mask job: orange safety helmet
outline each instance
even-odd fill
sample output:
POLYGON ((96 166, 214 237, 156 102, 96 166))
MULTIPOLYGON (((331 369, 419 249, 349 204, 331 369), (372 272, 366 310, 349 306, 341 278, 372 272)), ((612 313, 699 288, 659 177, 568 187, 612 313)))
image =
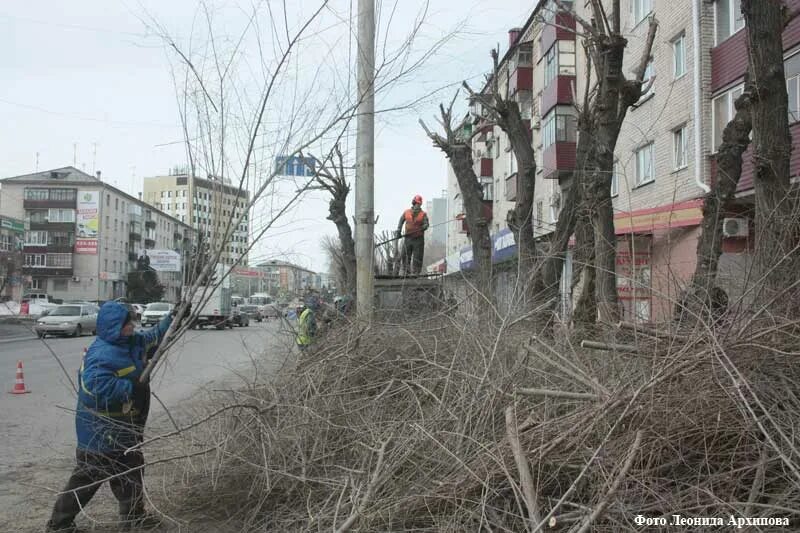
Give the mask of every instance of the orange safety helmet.
POLYGON ((417 204, 422 205, 423 201, 423 199, 421 195, 415 195, 412 201, 412 204, 417 204))

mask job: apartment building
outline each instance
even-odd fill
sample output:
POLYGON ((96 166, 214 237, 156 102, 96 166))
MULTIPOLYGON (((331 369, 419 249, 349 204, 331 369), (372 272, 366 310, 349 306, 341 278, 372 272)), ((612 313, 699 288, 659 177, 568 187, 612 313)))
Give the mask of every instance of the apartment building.
POLYGON ((212 176, 207 179, 190 175, 177 169, 167 176, 148 177, 144 179, 143 198, 145 202, 189 225, 212 246, 224 246, 221 256, 221 263, 232 266, 239 259, 239 266, 246 266, 249 241, 250 218, 248 213, 249 191, 233 186, 229 180, 212 176), (223 239, 229 220, 234 216, 234 222, 241 216, 241 223, 234 227, 231 238, 223 244, 223 239))
MULTIPOLYGON (((646 320, 667 320, 673 304, 694 270, 704 195, 715 179, 714 155, 721 142, 722 131, 735 112, 732 104, 741 91, 748 58, 740 0, 622 0, 622 26, 628 44, 624 68, 629 76, 642 55, 649 18, 654 15, 660 24, 645 75, 653 84, 628 113, 617 144, 612 188, 617 238, 617 273, 619 294, 625 317, 646 320)), ((574 95, 583 95, 586 67, 574 14, 559 11, 551 0, 541 0, 521 27, 510 30, 508 45, 500 64, 500 90, 518 102, 525 118, 530 118, 532 141, 538 158, 533 217, 537 235, 545 240, 552 230, 559 212, 563 190, 570 186, 577 141, 574 95)), ((503 131, 478 119, 479 111, 472 102, 472 145, 476 172, 484 183, 484 196, 491 218, 496 257, 503 257, 510 245, 504 217, 516 198, 516 162, 503 131)), ((748 150, 737 195, 737 204, 727 216, 719 283, 736 299, 737 282, 751 265, 749 252, 752 248, 753 169, 748 150)), ((800 142, 800 18, 790 21, 783 35, 791 130, 796 143, 800 142)), ((468 267, 471 259, 465 226, 451 228, 448 237, 448 268, 455 262, 468 267)), ((448 196, 452 217, 462 212, 457 184, 451 169, 448 176, 448 196)), ((585 2, 563 2, 587 20, 592 17, 585 2)), ((800 149, 792 154, 792 173, 800 174, 800 149)), ((788 0, 790 10, 800 9, 799 0, 788 0)), ((572 272, 569 260, 564 273, 572 272)))
POLYGON ((322 285, 321 281, 321 276, 305 268, 295 264, 283 261, 273 260, 261 263, 254 267, 264 272, 268 288, 267 292, 274 295, 286 295, 290 297, 299 297, 308 289, 320 289, 322 285))
MULTIPOLYGON (((71 166, 58 169, 7 178, 1 181, 3 194, 0 198, 0 211, 25 222, 23 249, 23 272, 26 280, 25 289, 46 292, 56 298, 75 300, 106 300, 126 296, 128 274, 135 270, 136 260, 141 255, 163 251, 181 256, 190 248, 192 233, 189 226, 102 181, 100 173, 93 177, 71 166)), ((166 289, 165 300, 178 301, 182 284, 182 275, 179 267, 159 271, 159 279, 166 289)))

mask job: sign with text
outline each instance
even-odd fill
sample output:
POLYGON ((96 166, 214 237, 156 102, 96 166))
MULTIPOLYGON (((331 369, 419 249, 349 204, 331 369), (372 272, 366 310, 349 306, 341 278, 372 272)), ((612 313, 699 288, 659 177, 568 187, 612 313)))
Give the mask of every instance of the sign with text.
POLYGON ((100 191, 79 191, 77 200, 76 219, 76 235, 75 253, 96 255, 98 252, 98 245, 100 194, 100 191))
POLYGON ((181 256, 177 251, 166 249, 149 249, 140 251, 139 256, 141 258, 146 256, 149 260, 149 267, 154 270, 160 272, 181 272, 181 256))

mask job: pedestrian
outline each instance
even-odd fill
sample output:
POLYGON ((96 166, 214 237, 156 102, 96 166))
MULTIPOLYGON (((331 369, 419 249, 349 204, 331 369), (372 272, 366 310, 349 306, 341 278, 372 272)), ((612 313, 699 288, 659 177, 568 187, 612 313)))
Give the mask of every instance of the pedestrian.
POLYGON ((424 233, 429 227, 429 222, 427 214, 423 211, 421 207, 423 200, 420 195, 416 195, 412 200, 412 207, 404 211, 399 221, 396 233, 396 238, 404 237, 402 256, 403 268, 405 275, 416 275, 420 273, 422 268, 424 252, 424 233), (405 234, 401 233, 405 224, 405 234))
POLYGON ((125 453, 127 449, 142 442, 150 399, 150 385, 139 381, 148 357, 156 350, 172 321, 172 314, 165 316, 154 328, 141 332, 134 331, 134 315, 126 305, 111 300, 100 308, 97 321, 97 337, 87 351, 78 373, 78 398, 76 414, 77 464, 63 492, 59 494, 47 525, 47 532, 76 533, 75 518, 106 480, 119 503, 120 522, 124 531, 135 528, 152 529, 162 522, 151 513, 145 512, 143 497, 144 456, 140 449, 125 453))
POLYGON ((320 306, 319 299, 315 296, 311 296, 306 299, 304 310, 299 315, 297 330, 296 342, 300 350, 306 350, 312 343, 317 332, 316 313, 320 306))

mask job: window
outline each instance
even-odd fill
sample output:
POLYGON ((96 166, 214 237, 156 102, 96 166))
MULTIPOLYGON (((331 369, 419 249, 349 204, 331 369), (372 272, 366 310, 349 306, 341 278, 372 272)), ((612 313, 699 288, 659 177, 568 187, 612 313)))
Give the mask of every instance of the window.
POLYGON ((655 178, 654 174, 653 143, 649 143, 635 151, 636 167, 635 185, 638 186, 648 183, 653 182, 655 178))
POLYGON ((11 252, 13 245, 13 240, 11 235, 4 233, 0 233, 0 252, 11 252))
POLYGON ((550 207, 549 211, 550 219, 549 223, 553 224, 557 222, 560 211, 561 205, 561 196, 559 192, 555 192, 551 195, 550 202, 550 207))
POLYGON ((513 175, 513 174, 517 173, 517 160, 516 155, 513 149, 508 151, 509 162, 508 160, 509 175, 513 175))
POLYGON ((638 24, 640 22, 652 12, 652 0, 631 0, 631 11, 633 19, 632 21, 634 25, 638 24))
POLYGON ((686 127, 682 125, 681 127, 673 131, 673 165, 675 170, 686 168, 687 164, 687 146, 686 127))
POLYGON ((543 225, 543 203, 541 199, 536 202, 536 217, 534 223, 537 228, 541 228, 543 225))
POLYGON ((745 23, 741 10, 741 0, 718 0, 715 5, 715 32, 716 44, 718 45, 731 36, 743 28, 745 23))
POLYGON ((161 198, 165 198, 166 196, 166 191, 161 191, 160 196, 161 198))
POLYGON ((104 270, 107 271, 108 271, 108 259, 104 259, 104 270))
POLYGON ((619 162, 615 160, 612 173, 610 189, 610 196, 614 197, 618 196, 619 192, 619 162))
POLYGON ((43 246, 47 244, 48 236, 48 231, 25 231, 25 245, 38 245, 43 246))
POLYGON ((545 55, 544 78, 545 87, 559 75, 570 76, 575 76, 575 40, 558 40, 545 55))
POLYGON ((648 62, 643 77, 643 82, 642 87, 643 91, 639 102, 643 102, 655 93, 655 82, 654 78, 655 74, 653 59, 651 58, 648 62))
POLYGON ((119 227, 118 226, 118 219, 115 218, 114 221, 114 230, 117 231, 118 231, 119 227))
POLYGON ((49 198, 48 189, 44 189, 26 188, 24 191, 24 200, 48 200, 49 198))
POLYGON ((24 265, 28 267, 44 267, 45 263, 46 254, 25 254, 24 261, 24 265))
POLYGON ((75 223, 75 211, 72 209, 49 209, 48 214, 48 221, 51 223, 75 223))
POLYGON ((106 205, 109 206, 110 206, 110 194, 107 194, 106 199, 106 205))
POLYGON ((119 208, 119 198, 115 198, 115 210, 118 210, 119 208))
POLYGON ((42 290, 44 290, 45 283, 44 285, 43 281, 45 280, 39 279, 32 279, 30 286, 31 289, 42 290))
POLYGON ((167 191, 167 197, 170 198, 172 197, 171 192, 173 191, 167 191))
POLYGON ((682 34, 672 42, 673 54, 673 75, 676 80, 686 74, 686 68, 685 55, 686 51, 685 46, 685 34, 682 34))
POLYGON ((47 254, 46 261, 46 266, 52 268, 72 268, 72 254, 68 253, 56 253, 54 254, 47 254))
POLYGON ((785 76, 787 81, 787 86, 789 110, 789 123, 800 121, 800 53, 796 53, 784 61, 785 76))
POLYGON ((483 201, 494 201, 494 183, 489 179, 481 183, 483 194, 483 201))
POLYGON ((543 118, 542 133, 542 148, 545 149, 557 142, 576 142, 576 120, 574 116, 560 113, 557 108, 549 113, 543 118))
POLYGON ((517 56, 517 64, 527 66, 532 64, 532 43, 524 43, 519 45, 517 56))
POLYGON ((735 114, 735 108, 734 104, 736 100, 743 92, 743 84, 729 90, 713 99, 712 109, 713 123, 713 138, 712 142, 714 152, 716 152, 722 143, 722 137, 725 126, 730 122, 735 114))

